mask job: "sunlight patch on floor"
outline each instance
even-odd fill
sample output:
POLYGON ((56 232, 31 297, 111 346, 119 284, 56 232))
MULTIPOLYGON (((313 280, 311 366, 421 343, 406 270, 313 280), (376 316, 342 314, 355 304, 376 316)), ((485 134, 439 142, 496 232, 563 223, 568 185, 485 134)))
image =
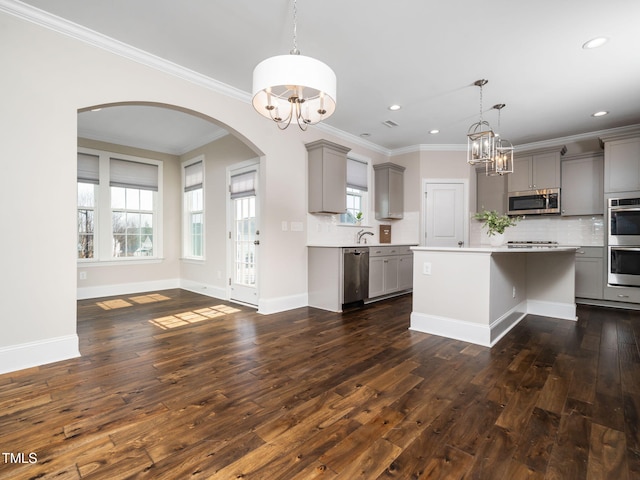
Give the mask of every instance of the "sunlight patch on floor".
POLYGON ((132 301, 139 304, 145 304, 163 301, 170 300, 170 297, 160 294, 150 294, 148 295, 144 295, 128 298, 132 301))
POLYGON ((194 324, 203 321, 217 318, 240 311, 241 310, 227 305, 215 305, 217 306, 207 307, 195 310, 183 312, 168 316, 149 320, 151 324, 165 330, 174 328, 190 324, 194 324))
POLYGON ((105 310, 111 310, 133 306, 134 303, 139 304, 146 304, 169 300, 171 298, 161 294, 149 294, 147 295, 142 295, 131 297, 127 299, 118 299, 108 300, 101 302, 97 302, 96 305, 105 310))
POLYGON ((110 310, 128 307, 133 306, 133 304, 128 302, 123 299, 116 299, 112 300, 109 300, 101 302, 97 302, 96 305, 105 310, 110 310))

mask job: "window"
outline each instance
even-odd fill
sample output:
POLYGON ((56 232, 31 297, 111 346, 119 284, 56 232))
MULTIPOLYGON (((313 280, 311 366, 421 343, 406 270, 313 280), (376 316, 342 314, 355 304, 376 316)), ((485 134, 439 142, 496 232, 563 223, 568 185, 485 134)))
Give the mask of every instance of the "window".
POLYGON ((78 259, 100 261, 118 260, 143 257, 156 258, 161 254, 158 235, 159 229, 161 162, 122 155, 114 156, 108 152, 83 149, 78 154, 78 259))
POLYGON ((346 213, 341 215, 341 222, 347 224, 356 224, 365 219, 364 215, 368 208, 368 163, 354 159, 348 158, 347 165, 346 213), (359 213, 362 218, 357 218, 359 213))
POLYGON ((77 255, 79 259, 90 259, 94 258, 95 252, 95 243, 94 239, 95 229, 96 184, 98 185, 98 179, 99 157, 94 155, 82 154, 78 154, 77 195, 77 216, 78 236, 77 255))
POLYGON ((183 253, 186 258, 193 258, 200 259, 204 258, 204 193, 203 184, 204 180, 203 161, 204 160, 200 159, 183 165, 183 177, 184 191, 183 204, 184 208, 183 249, 183 253))
POLYGON ((112 257, 154 257, 154 205, 155 193, 158 189, 158 166, 156 165, 115 158, 110 158, 110 183, 112 230, 112 257))

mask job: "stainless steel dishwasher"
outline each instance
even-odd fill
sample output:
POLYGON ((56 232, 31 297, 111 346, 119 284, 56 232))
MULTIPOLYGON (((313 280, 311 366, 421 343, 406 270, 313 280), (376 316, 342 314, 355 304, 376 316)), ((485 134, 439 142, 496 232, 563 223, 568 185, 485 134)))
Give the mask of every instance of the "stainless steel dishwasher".
POLYGON ((369 277, 369 247, 356 247, 354 248, 343 248, 343 305, 353 304, 357 302, 362 303, 368 297, 369 277))

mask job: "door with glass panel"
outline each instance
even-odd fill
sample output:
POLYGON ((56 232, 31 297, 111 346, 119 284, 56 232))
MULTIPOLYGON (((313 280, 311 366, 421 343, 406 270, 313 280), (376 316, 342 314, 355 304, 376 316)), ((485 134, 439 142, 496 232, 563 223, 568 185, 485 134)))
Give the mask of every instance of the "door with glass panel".
POLYGON ((231 228, 229 234, 232 255, 229 285, 230 289, 230 299, 244 303, 258 306, 258 262, 260 241, 259 236, 258 165, 256 164, 241 169, 231 170, 230 175, 230 210, 229 215, 231 228))

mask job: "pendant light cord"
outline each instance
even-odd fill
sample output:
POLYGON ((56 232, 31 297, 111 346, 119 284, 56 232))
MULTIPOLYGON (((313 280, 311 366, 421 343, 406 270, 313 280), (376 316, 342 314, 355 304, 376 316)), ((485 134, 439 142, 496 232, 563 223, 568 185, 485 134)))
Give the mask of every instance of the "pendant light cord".
POLYGON ((297 46, 297 0, 294 0, 293 7, 293 48, 290 52, 290 54, 297 55, 301 54, 300 53, 297 46))

